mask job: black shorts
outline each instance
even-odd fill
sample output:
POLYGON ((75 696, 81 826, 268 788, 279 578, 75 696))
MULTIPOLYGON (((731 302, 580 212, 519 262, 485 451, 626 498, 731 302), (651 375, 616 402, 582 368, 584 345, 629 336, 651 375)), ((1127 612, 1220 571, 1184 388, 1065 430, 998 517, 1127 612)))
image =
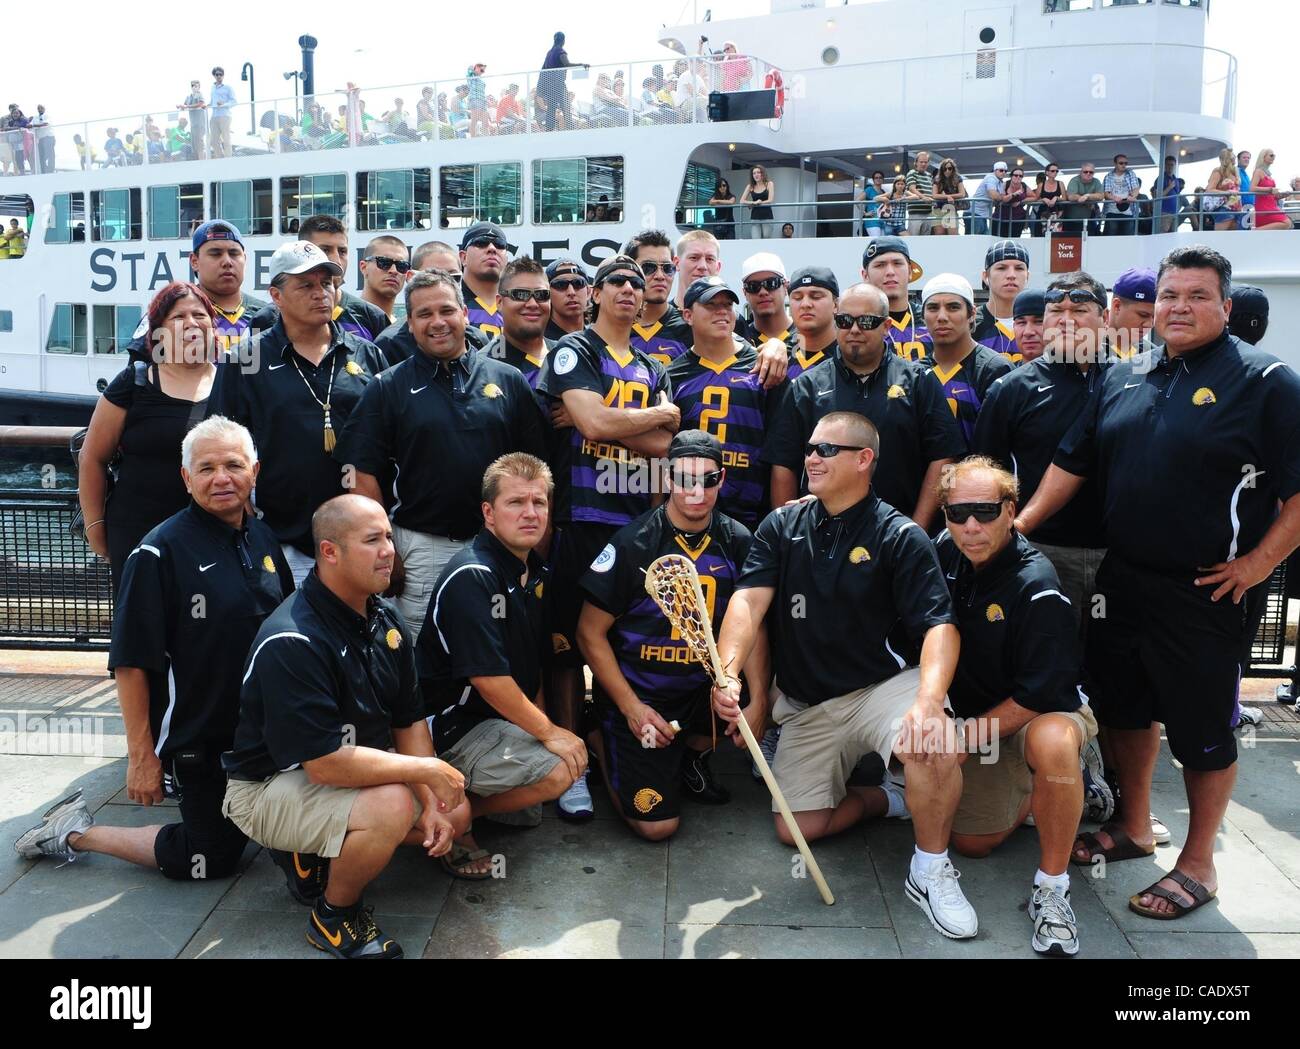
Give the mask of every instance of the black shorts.
POLYGON ((577 645, 577 626, 584 599, 580 583, 592 563, 618 530, 618 526, 587 522, 571 522, 557 526, 552 540, 549 589, 551 594, 547 610, 551 640, 551 665, 558 667, 581 667, 586 663, 577 645))
POLYGON ((199 880, 228 877, 234 874, 248 839, 221 811, 228 780, 223 770, 205 761, 204 766, 189 768, 170 761, 163 766, 170 771, 167 794, 177 797, 182 822, 164 825, 155 840, 155 859, 161 871, 167 878, 177 880, 199 880))
POLYGON ((1145 729, 1155 721, 1165 724, 1171 751, 1183 766, 1199 772, 1229 768, 1238 757, 1233 725, 1238 705, 1239 687, 1267 592, 1264 584, 1253 588, 1239 606, 1226 596, 1216 603, 1209 600, 1214 587, 1196 587, 1192 571, 1182 578, 1140 568, 1109 554, 1095 577, 1097 592, 1105 601, 1088 630, 1085 660, 1090 701, 1100 725, 1119 730, 1145 729))
POLYGON ((646 822, 658 822, 678 818, 680 814, 683 764, 687 757, 686 736, 690 733, 709 734, 709 696, 707 692, 659 711, 666 721, 677 720, 683 728, 666 748, 643 747, 641 739, 633 734, 624 716, 597 686, 592 686, 605 753, 608 781, 626 818, 646 822))

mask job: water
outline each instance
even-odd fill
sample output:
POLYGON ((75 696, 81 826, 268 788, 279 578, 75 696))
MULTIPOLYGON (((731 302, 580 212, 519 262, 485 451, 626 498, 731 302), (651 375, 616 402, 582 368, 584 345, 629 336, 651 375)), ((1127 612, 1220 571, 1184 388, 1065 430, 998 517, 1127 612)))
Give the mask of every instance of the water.
POLYGON ((73 490, 77 489, 77 478, 70 455, 66 447, 5 448, 0 454, 0 493, 17 489, 50 488, 73 490), (52 475, 46 470, 46 466, 53 466, 55 471, 52 475))

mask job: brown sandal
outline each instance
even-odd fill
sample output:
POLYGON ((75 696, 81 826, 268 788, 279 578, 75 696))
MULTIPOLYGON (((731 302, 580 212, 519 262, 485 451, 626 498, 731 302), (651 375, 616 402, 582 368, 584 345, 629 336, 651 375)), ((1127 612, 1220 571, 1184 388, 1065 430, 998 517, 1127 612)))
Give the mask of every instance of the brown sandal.
POLYGON ((1174 870, 1147 888, 1131 897, 1129 901, 1130 910, 1143 916, 1158 920, 1177 920, 1197 909, 1216 897, 1217 893, 1209 890, 1203 885, 1182 872, 1174 870), (1149 895, 1168 901, 1175 909, 1171 912, 1160 911, 1147 907, 1143 907, 1138 902, 1143 895, 1149 895), (1159 886, 1159 881, 1167 878, 1180 886, 1193 901, 1191 905, 1183 903, 1173 891, 1159 886))
POLYGON ((1148 857, 1154 855, 1155 846, 1144 847, 1135 843, 1117 823, 1109 823, 1102 826, 1097 833, 1087 832, 1079 834, 1071 851, 1071 862, 1077 865, 1087 866, 1093 863, 1097 857, 1102 857, 1107 862, 1116 862, 1129 859, 1148 857), (1096 834, 1105 832, 1112 840, 1113 844, 1110 848, 1103 847, 1096 834), (1087 849, 1089 854, 1087 859, 1079 859, 1076 854, 1080 845, 1087 849))

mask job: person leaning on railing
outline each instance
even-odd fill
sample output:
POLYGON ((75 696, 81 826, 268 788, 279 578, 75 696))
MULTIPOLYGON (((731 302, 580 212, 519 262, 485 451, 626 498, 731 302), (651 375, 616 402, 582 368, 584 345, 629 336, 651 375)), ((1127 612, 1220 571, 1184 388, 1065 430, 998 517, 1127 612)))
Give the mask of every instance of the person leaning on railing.
POLYGON ((148 307, 146 343, 153 363, 133 362, 111 382, 96 405, 80 456, 78 486, 87 542, 95 553, 109 560, 115 593, 126 558, 152 528, 186 506, 189 500, 180 473, 180 447, 185 434, 203 418, 216 370, 212 357, 216 312, 208 296, 195 284, 174 281, 159 291, 148 307), (115 479, 109 498, 109 471, 115 479))
POLYGON ((961 230, 961 220, 958 214, 959 209, 964 206, 967 196, 962 178, 953 159, 949 158, 942 161, 938 174, 934 180, 933 197, 941 217, 932 227, 930 231, 932 235, 958 235, 961 230))
POLYGON ((894 179, 891 189, 880 197, 883 201, 879 207, 882 235, 891 236, 908 236, 907 207, 903 199, 906 195, 905 177, 899 176, 894 179))

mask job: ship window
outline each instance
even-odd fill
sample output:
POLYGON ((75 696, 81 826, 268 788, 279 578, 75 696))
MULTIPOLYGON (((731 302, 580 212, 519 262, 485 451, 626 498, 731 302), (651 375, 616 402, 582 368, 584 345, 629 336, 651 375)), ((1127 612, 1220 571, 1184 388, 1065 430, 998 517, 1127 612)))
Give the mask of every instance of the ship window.
POLYGON ((92 224, 92 239, 96 241, 121 241, 141 239, 141 194, 139 188, 98 191, 91 191, 92 224))
POLYGON ((676 221, 678 225, 695 228, 704 226, 715 221, 715 212, 707 206, 707 202, 714 196, 722 176, 721 171, 716 167, 692 161, 688 163, 677 205, 676 221))
POLYGON ((211 217, 229 222, 244 236, 256 235, 265 236, 273 233, 273 201, 272 180, 268 178, 213 183, 211 187, 212 203, 211 217))
POLYGON ((346 222, 347 198, 346 174, 332 174, 283 177, 280 181, 281 211, 280 215, 281 233, 289 234, 298 232, 298 225, 302 220, 315 215, 326 215, 346 222))
POLYGON ((1198 8, 1204 6, 1202 0, 1164 0, 1164 3, 1168 5, 1188 7, 1194 7, 1198 8))
POLYGON ((439 171, 439 198, 440 226, 445 229, 464 228, 478 221, 490 221, 503 226, 516 226, 522 224, 522 168, 519 162, 443 166, 439 171))
POLYGON ((155 186, 149 188, 149 238, 172 240, 189 238, 194 229, 203 222, 203 187, 201 183, 155 186))
POLYGON ((1069 13, 1094 9, 1094 0, 1044 0, 1043 7, 1044 13, 1050 14, 1061 13, 1069 13))
POLYGON ((45 243, 68 243, 85 240, 85 196, 83 192, 57 193, 53 195, 50 215, 44 238, 45 243))
POLYGON ((533 160, 533 218, 539 224, 620 222, 623 214, 624 160, 618 156, 533 160))
POLYGON ((87 308, 85 304, 57 303, 55 307, 47 340, 46 350, 51 353, 74 354, 84 355, 87 351, 87 308))
MULTIPOLYGON (((1154 2, 1154 0, 1101 0, 1101 4, 1102 8, 1106 8, 1120 6, 1137 6, 1148 5, 1154 2)), ((1177 0, 1170 0, 1170 2, 1177 2, 1177 0)))
POLYGON ((0 333, 12 333, 13 329, 13 313, 9 310, 0 310, 0 333))
POLYGON ((104 305, 96 304, 93 308, 93 345, 95 354, 111 354, 125 352, 142 317, 142 308, 138 305, 104 305))
POLYGON ((431 171, 426 168, 361 172, 357 173, 357 230, 373 231, 429 229, 431 225, 431 171))

